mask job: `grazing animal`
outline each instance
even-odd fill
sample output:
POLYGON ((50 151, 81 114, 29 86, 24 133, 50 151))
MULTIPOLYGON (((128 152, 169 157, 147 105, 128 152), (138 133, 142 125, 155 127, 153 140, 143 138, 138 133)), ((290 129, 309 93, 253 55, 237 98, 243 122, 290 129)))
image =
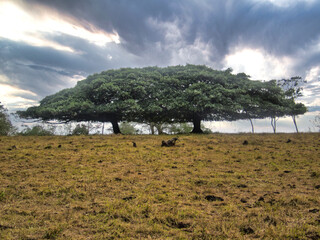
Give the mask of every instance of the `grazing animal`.
POLYGON ((243 143, 243 145, 248 145, 248 141, 246 139, 243 143))
POLYGON ((131 142, 133 143, 133 147, 137 147, 136 143, 135 142, 131 142))
POLYGON ((167 142, 163 140, 162 139, 162 143, 161 147, 166 146, 164 147, 169 147, 167 142))
POLYGON ((291 139, 288 139, 286 143, 290 143, 291 141, 291 139))
POLYGON ((167 141, 164 141, 163 139, 161 147, 165 146, 166 147, 174 146, 176 142, 178 139, 179 138, 173 138, 167 141))

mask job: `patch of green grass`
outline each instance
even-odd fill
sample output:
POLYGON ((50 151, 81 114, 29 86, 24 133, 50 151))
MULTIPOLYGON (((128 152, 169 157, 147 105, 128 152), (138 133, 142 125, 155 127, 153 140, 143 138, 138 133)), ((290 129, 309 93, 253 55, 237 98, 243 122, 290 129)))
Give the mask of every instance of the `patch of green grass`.
POLYGON ((5 200, 5 198, 6 196, 4 191, 0 191, 0 202, 5 200))

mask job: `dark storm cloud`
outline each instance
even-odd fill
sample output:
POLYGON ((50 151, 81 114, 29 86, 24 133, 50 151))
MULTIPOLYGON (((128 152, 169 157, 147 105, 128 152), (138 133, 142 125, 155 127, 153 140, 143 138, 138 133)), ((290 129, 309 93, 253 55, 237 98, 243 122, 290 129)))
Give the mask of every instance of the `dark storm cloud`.
POLYGON ((126 48, 133 53, 138 55, 153 48, 152 43, 161 43, 166 44, 164 33, 149 23, 149 19, 154 19, 160 23, 165 22, 175 22, 180 28, 187 24, 183 36, 186 45, 191 44, 198 38, 212 46, 212 60, 219 61, 229 52, 231 48, 238 45, 251 47, 262 48, 274 55, 291 55, 311 44, 320 37, 320 1, 309 3, 303 2, 293 3, 288 7, 278 7, 268 2, 261 2, 246 0, 229 0, 225 1, 203 0, 194 1, 188 0, 181 0, 173 1, 165 0, 151 1, 147 0, 137 1, 128 0, 112 1, 104 0, 88 1, 84 0, 76 1, 53 0, 47 1, 33 0, 32 2, 53 8, 76 19, 84 24, 88 22, 99 28, 110 32, 114 31, 118 32, 126 48))
MULTIPOLYGON (((103 47, 97 46, 83 39, 64 34, 49 34, 40 33, 44 38, 73 49, 75 53, 60 51, 47 47, 35 47, 19 42, 7 41, 0 39, 0 73, 5 75, 11 80, 13 85, 36 93, 38 100, 63 88, 70 87, 75 84, 67 80, 77 75, 84 76, 107 69, 123 67, 137 67, 151 65, 163 66, 173 64, 183 64, 187 63, 205 64, 218 68, 228 67, 223 62, 226 56, 233 52, 235 48, 254 48, 261 49, 268 54, 278 57, 288 56, 296 61, 290 74, 303 76, 311 68, 319 65, 320 51, 312 49, 320 40, 320 1, 291 3, 290 7, 278 7, 266 1, 248 0, 138 0, 97 0, 93 1, 83 0, 72 1, 60 0, 19 0, 20 6, 37 16, 39 12, 38 6, 45 7, 48 14, 58 14, 63 18, 67 18, 91 31, 104 30, 109 33, 118 33, 120 40, 120 44, 108 43, 103 47)), ((311 87, 315 92, 319 89, 317 85, 311 87)))
POLYGON ((167 0, 159 1, 140 0, 139 2, 135 1, 121 0, 117 1, 109 0, 87 1, 88 0, 68 1, 59 0, 45 1, 31 0, 26 7, 32 8, 29 3, 39 4, 58 10, 58 12, 69 16, 75 19, 78 23, 80 22, 85 27, 90 30, 92 25, 97 28, 103 29, 109 32, 117 31, 123 41, 123 44, 131 51, 137 54, 140 52, 145 50, 145 44, 161 40, 163 37, 162 33, 157 31, 150 26, 147 21, 148 18, 156 18, 162 20, 171 20, 175 17, 175 13, 173 11, 174 1, 167 0))
MULTIPOLYGON (((31 91, 38 95, 32 99, 39 100, 46 96, 64 88, 74 86, 75 82, 69 81, 74 77, 81 76, 85 77, 89 74, 102 71, 106 69, 119 67, 120 62, 130 61, 130 55, 126 59, 122 59, 123 54, 121 49, 119 49, 114 46, 109 49, 102 49, 90 44, 83 40, 69 36, 65 36, 57 42, 68 42, 77 51, 82 52, 77 54, 60 51, 46 47, 37 47, 17 42, 0 40, 0 74, 5 75, 10 81, 10 85, 31 91), (108 60, 108 56, 112 56, 113 61, 108 60)), ((29 94, 19 96, 30 99, 29 94)), ((127 62, 128 66, 131 63, 127 62)))

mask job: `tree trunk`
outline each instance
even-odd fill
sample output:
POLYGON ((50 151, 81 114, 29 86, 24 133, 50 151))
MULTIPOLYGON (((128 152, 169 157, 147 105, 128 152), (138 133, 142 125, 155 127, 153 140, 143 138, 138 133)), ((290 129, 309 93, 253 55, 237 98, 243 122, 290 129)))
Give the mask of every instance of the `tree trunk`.
POLYGON ((198 116, 194 116, 193 121, 193 125, 194 125, 193 129, 191 133, 203 133, 203 132, 201 128, 201 118, 198 116))
POLYGON ((155 128, 153 123, 150 123, 150 128, 152 136, 153 135, 155 134, 155 128))
POLYGON ((296 115, 292 115, 293 122, 297 133, 299 133, 296 121, 296 115))
POLYGON ((252 132, 253 134, 254 132, 254 127, 253 122, 251 118, 249 118, 250 124, 251 124, 252 132))
POLYGON ((273 132, 276 133, 276 121, 277 121, 275 117, 272 117, 271 120, 271 125, 273 129, 273 132))
POLYGON ((121 134, 121 133, 117 120, 115 120, 111 121, 111 122, 113 130, 113 133, 116 134, 121 134))
POLYGON ((102 128, 102 135, 104 135, 104 123, 103 121, 102 128))
POLYGON ((162 124, 155 124, 155 128, 157 129, 158 133, 158 135, 160 135, 164 134, 163 128, 162 124))

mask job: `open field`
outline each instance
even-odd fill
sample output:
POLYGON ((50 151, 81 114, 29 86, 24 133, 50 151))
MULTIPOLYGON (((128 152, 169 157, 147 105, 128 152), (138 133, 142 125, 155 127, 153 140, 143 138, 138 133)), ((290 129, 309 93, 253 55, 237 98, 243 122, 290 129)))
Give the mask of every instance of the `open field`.
POLYGON ((212 135, 181 135, 176 146, 168 148, 160 147, 162 139, 167 140, 172 136, 65 136, 43 137, 0 137, 0 239, 314 239, 320 239, 320 134, 260 134, 226 135, 214 134, 212 135), (132 147, 132 141, 136 142, 137 148, 132 147), (244 140, 248 140, 248 145, 243 145, 244 140))

